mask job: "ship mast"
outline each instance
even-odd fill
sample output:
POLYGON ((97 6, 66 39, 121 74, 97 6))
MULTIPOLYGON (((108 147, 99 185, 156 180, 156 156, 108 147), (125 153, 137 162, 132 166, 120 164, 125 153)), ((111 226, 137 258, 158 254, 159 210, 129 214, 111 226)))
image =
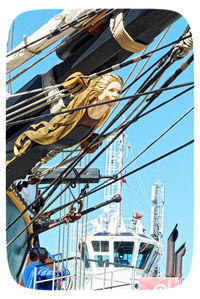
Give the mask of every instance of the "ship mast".
MULTIPOLYGON (((119 172, 119 178, 123 174, 119 171, 121 171, 123 167, 124 147, 124 143, 125 133, 122 133, 119 137, 119 138, 115 140, 107 150, 106 155, 106 164, 105 175, 109 177, 114 175, 119 172)), ((111 216, 115 214, 117 221, 117 226, 116 228, 117 232, 118 232, 122 224, 121 206, 121 202, 119 203, 114 203, 108 206, 107 206, 103 209, 104 213, 104 223, 106 220, 108 224, 109 221, 111 216)), ((122 180, 118 180, 118 181, 110 185, 106 188, 104 190, 104 201, 110 200, 115 194, 120 194, 122 197, 122 180)), ((110 142, 114 137, 114 135, 113 135, 108 138, 107 142, 110 142)))
POLYGON ((155 183, 152 187, 152 191, 151 198, 152 202, 151 215, 151 236, 156 240, 160 243, 163 236, 163 228, 164 208, 164 191, 165 193, 164 187, 161 183, 159 179, 159 173, 158 171, 157 179, 155 183))

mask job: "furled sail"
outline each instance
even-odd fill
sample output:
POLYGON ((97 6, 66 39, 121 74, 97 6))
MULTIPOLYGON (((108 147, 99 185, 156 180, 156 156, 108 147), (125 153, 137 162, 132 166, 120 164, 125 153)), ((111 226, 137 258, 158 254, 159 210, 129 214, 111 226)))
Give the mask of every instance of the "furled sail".
POLYGON ((78 9, 64 9, 62 12, 56 15, 48 22, 29 37, 24 36, 24 41, 15 48, 8 54, 6 64, 7 73, 13 70, 25 62, 34 55, 39 54, 43 50, 69 33, 75 29, 72 27, 67 27, 58 34, 54 35, 50 39, 47 37, 53 32, 58 28, 67 24, 88 13, 92 11, 92 9, 84 9, 86 10, 78 9), (24 48, 27 44, 32 44, 29 46, 24 48), (47 36, 46 38, 43 39, 44 36, 47 36), (20 52, 16 50, 21 49, 20 52), (37 40, 37 42, 33 42, 37 40))

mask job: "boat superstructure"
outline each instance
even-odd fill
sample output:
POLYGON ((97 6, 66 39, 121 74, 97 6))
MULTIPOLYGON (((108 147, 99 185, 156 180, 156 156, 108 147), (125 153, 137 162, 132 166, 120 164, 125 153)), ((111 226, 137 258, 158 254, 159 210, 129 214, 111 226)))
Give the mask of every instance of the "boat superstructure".
MULTIPOLYGON (((92 289, 98 289, 124 287, 131 289, 136 288, 140 277, 154 276, 156 267, 159 259, 162 253, 163 247, 155 240, 144 233, 143 226, 140 219, 136 216, 131 219, 132 225, 125 226, 124 221, 122 224, 123 229, 120 232, 114 233, 113 229, 103 230, 103 232, 98 231, 87 236, 87 242, 81 242, 81 248, 84 254, 89 258, 83 257, 87 262, 87 275, 85 287, 92 289)), ((116 225, 116 219, 114 214, 111 220, 112 225, 116 225)))
MULTIPOLYGON (((121 202, 117 203, 115 202, 103 208, 102 213, 95 219, 87 222, 87 235, 81 237, 78 242, 79 254, 84 264, 85 270, 85 275, 84 288, 95 290, 121 287, 131 289, 138 288, 139 277, 158 276, 158 263, 163 252, 163 245, 154 238, 146 234, 142 217, 139 213, 132 211, 132 217, 123 219, 121 211, 121 202)), ((125 134, 122 134, 112 145, 107 151, 106 156, 106 176, 112 176, 117 173, 121 173, 123 167, 124 149, 124 140, 125 134)), ((119 180, 104 191, 104 200, 107 201, 117 194, 122 193, 122 187, 123 181, 119 180)), ((75 241, 76 237, 76 230, 73 234, 75 241)), ((72 257, 76 254, 74 250, 72 257)), ((83 227, 84 232, 86 227, 83 227)), ((83 230, 79 228, 80 232, 83 230)), ((114 137, 112 135, 110 139, 114 137)))
MULTIPOLYGON (((135 211, 130 211, 132 217, 126 218, 123 217, 121 203, 127 199, 122 197, 122 191, 123 179, 119 180, 104 190, 104 203, 100 214, 94 219, 84 222, 76 222, 68 225, 68 254, 66 258, 63 257, 63 253, 53 255, 49 254, 48 264, 44 264, 53 270, 53 275, 48 281, 52 281, 52 289, 73 290, 91 290, 122 289, 133 290, 149 288, 149 280, 152 285, 158 287, 165 288, 169 285, 177 285, 181 284, 182 258, 185 252, 185 245, 178 250, 176 257, 178 264, 175 268, 174 255, 175 241, 178 235, 176 226, 169 239, 167 270, 168 278, 162 278, 159 263, 164 251, 164 247, 162 243, 163 231, 164 201, 164 187, 158 179, 152 187, 152 191, 151 198, 152 202, 151 213, 151 223, 150 234, 146 234, 146 229, 143 223, 143 215, 135 211), (66 273, 57 278, 56 271, 63 271, 63 269, 67 269, 66 273), (176 276, 173 271, 173 269, 177 268, 176 276), (104 205, 109 202, 109 205, 104 205)), ((106 152, 105 178, 115 177, 117 173, 119 177, 123 175, 124 144, 125 134, 122 134, 119 138, 115 140, 106 152)), ((38 284, 48 280, 43 280, 37 281, 36 276, 37 271, 41 266, 36 264, 34 272, 34 280, 33 285, 36 289, 38 284)), ((92 176, 98 171, 91 168, 88 174, 92 176)), ((86 173, 84 177, 80 177, 83 181, 88 179, 86 173)), ((114 138, 114 134, 108 138, 107 142, 114 138)), ((46 178, 47 182, 51 182, 51 176, 46 178)), ((16 260, 15 252, 10 251, 16 260)), ((32 261, 28 258, 26 265, 32 261)))

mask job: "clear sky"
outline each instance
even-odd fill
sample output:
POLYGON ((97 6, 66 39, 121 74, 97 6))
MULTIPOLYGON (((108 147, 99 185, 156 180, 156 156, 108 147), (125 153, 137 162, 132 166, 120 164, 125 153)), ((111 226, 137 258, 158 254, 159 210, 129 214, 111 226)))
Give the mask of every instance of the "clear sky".
MULTIPOLYGON (((193 173, 194 169, 193 152, 193 145, 191 145, 164 159, 159 162, 159 178, 161 182, 165 187, 164 226, 164 234, 163 243, 166 247, 167 238, 176 224, 178 224, 179 236, 176 245, 176 250, 186 241, 186 253, 183 260, 183 275, 185 279, 189 272, 192 260, 193 242, 193 214, 194 182, 193 173)), ((131 146, 132 152, 125 160, 125 164, 129 162, 133 155, 135 156, 170 126, 189 109, 194 105, 194 96, 192 90, 183 96, 143 118, 129 128, 126 132, 126 142, 131 146)), ((154 164, 131 176, 127 177, 127 184, 123 184, 122 209, 122 213, 123 217, 131 217, 133 212, 138 212, 144 215, 144 220, 148 233, 150 230, 150 206, 145 197, 147 196, 150 203, 151 195, 151 187, 155 182, 157 178, 157 174, 158 164, 154 164), (138 180, 142 181, 143 189, 146 195, 141 191, 141 185, 138 184, 138 180)), ((136 161, 135 165, 128 166, 127 172, 148 162, 193 139, 193 111, 182 121, 136 161)), ((24 33, 29 36, 61 10, 45 10, 43 11, 30 11, 22 14, 17 17, 14 22, 13 48, 22 41, 24 33)), ((13 93, 37 74, 44 73, 60 60, 54 55, 52 55, 31 70, 27 72, 12 84, 13 93)), ((185 30, 187 22, 183 17, 173 24, 161 45, 163 45, 177 39, 185 30)), ((193 81, 193 66, 191 65, 173 84, 185 83, 193 81)), ((56 250, 55 243, 50 241, 55 234, 56 230, 51 230, 48 236, 41 237, 42 245, 48 248, 50 252, 56 250)), ((171 91, 165 92, 157 99, 155 104, 165 101, 183 89, 178 89, 178 91, 171 91)), ((99 192, 90 198, 90 205, 101 202, 103 198, 103 192, 99 192)), ((105 155, 96 161, 92 167, 101 168, 101 173, 104 173, 105 155)), ((176 69, 180 62, 176 62, 161 79, 162 83, 176 69)), ((132 67, 132 65, 117 72, 125 80, 132 67)), ((131 88, 128 94, 133 94, 137 89, 142 81, 140 81, 131 88)), ((163 276, 165 272, 166 249, 162 261, 163 276)), ((150 60, 149 65, 158 58, 162 54, 158 53, 150 60)), ((151 50, 160 38, 159 36, 150 47, 151 50)), ((94 218, 99 213, 92 213, 89 217, 94 218)), ((122 101, 117 111, 125 104, 122 101)), ((136 76, 138 68, 137 68, 134 73, 136 76)), ((128 116, 129 112, 124 115, 128 116)))

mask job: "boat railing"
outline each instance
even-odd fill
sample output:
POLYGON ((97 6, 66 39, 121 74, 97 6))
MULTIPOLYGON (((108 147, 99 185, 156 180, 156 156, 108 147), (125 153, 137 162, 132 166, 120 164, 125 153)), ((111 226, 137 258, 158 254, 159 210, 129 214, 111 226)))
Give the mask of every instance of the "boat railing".
POLYGON ((70 273, 64 265, 63 263, 71 260, 75 258, 69 258, 67 259, 62 259, 55 261, 49 262, 44 264, 36 265, 34 268, 34 272, 33 289, 34 289, 38 288, 35 286, 38 284, 43 284, 43 286, 45 282, 52 282, 52 290, 65 290, 70 289, 72 278, 73 280, 74 275, 71 275, 70 273), (52 277, 50 278, 41 280, 37 280, 37 269, 38 269, 43 266, 50 266, 50 269, 52 269, 52 277), (60 273, 58 276, 55 272, 60 273), (63 264, 60 266, 61 262, 63 264))
MULTIPOLYGON (((88 280, 90 280, 90 289, 93 290, 99 290, 112 289, 121 287, 130 286, 130 289, 134 289, 135 281, 135 267, 133 266, 119 264, 117 263, 109 262, 105 260, 101 263, 103 263, 103 271, 95 273, 88 273, 88 280), (121 278, 122 277, 120 274, 120 279, 115 277, 115 274, 119 275, 120 273, 118 272, 127 272, 128 270, 130 277, 130 282, 127 282, 127 278, 124 282, 121 278), (119 267, 116 269, 112 268, 112 270, 109 269, 111 265, 119 267), (94 287, 94 281, 98 282, 96 283, 94 287), (99 286, 101 287, 97 287, 97 283, 99 286)), ((87 259, 91 262, 95 262, 96 263, 98 261, 91 259, 87 259)))
MULTIPOLYGON (((84 290, 82 289, 99 290, 112 289, 122 287, 129 287, 133 290, 135 287, 136 278, 135 280, 135 267, 133 266, 109 262, 108 260, 102 261, 103 264, 102 271, 95 272, 91 272, 87 271, 87 277, 84 269, 77 269, 73 268, 69 271, 64 264, 65 262, 68 266, 71 261, 71 265, 75 265, 77 262, 77 260, 81 260, 81 258, 76 256, 71 257, 54 261, 41 265, 36 265, 34 271, 34 277, 33 288, 36 289, 38 284, 43 284, 43 286, 45 282, 51 282, 51 289, 54 290, 84 290), (41 280, 37 280, 37 269, 43 265, 50 266, 53 270, 52 277, 47 279, 41 280), (127 280, 123 281, 122 277, 126 277, 123 272, 128 272, 130 278, 128 283, 127 280), (110 269, 110 265, 117 266, 117 269, 114 268, 110 269), (56 274, 60 272, 60 276, 56 274), (119 274, 122 272, 123 276, 119 274)), ((97 260, 91 259, 87 260, 92 263, 97 263, 97 260)))

